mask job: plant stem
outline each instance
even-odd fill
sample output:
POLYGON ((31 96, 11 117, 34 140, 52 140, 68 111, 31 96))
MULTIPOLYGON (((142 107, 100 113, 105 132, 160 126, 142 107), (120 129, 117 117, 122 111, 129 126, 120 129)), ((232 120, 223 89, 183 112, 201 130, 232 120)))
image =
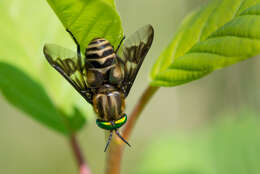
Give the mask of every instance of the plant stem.
MULTIPOLYGON (((128 140, 135 125, 140 115, 149 101, 159 88, 160 87, 156 87, 148 86, 143 93, 137 104, 135 106, 130 116, 122 133, 122 136, 127 140, 128 140)), ((120 166, 122 158, 124 146, 125 144, 115 136, 113 136, 112 142, 110 146, 110 148, 107 155, 107 163, 106 174, 120 174, 120 166)))
POLYGON ((80 148, 75 134, 71 134, 70 139, 70 143, 74 154, 78 164, 79 168, 79 174, 91 174, 91 172, 87 164, 84 159, 83 155, 80 148))
POLYGON ((123 131, 123 136, 127 139, 129 139, 131 133, 135 125, 137 120, 144 109, 149 101, 159 88, 159 87, 148 86, 143 93, 137 104, 135 106, 125 127, 123 131))

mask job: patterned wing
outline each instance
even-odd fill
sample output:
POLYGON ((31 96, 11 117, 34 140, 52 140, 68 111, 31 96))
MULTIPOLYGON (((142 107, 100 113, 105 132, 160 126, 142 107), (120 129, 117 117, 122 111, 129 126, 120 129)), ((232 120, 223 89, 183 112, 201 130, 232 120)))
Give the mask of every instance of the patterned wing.
POLYGON ((151 46, 153 41, 154 33, 153 27, 150 25, 146 25, 138 30, 125 41, 124 44, 119 50, 117 55, 118 61, 122 66, 124 74, 124 79, 121 87, 124 93, 125 97, 127 97, 138 72, 141 66, 143 61, 151 46))
POLYGON ((70 50, 59 46, 54 44, 46 44, 44 47, 43 51, 46 58, 51 65, 52 66, 65 78, 66 78, 73 87, 86 99, 86 101, 92 104, 92 100, 93 94, 91 90, 87 87, 86 82, 86 71, 83 64, 82 63, 83 61, 78 58, 77 59, 77 54, 70 50))

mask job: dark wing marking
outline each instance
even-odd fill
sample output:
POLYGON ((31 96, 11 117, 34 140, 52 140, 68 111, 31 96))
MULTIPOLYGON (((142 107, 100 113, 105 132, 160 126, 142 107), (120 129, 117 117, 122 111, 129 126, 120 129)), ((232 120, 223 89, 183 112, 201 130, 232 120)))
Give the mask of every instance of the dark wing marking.
POLYGON ((121 87, 124 93, 125 97, 127 97, 138 72, 141 66, 143 61, 151 46, 153 41, 154 33, 153 27, 150 25, 146 25, 138 30, 125 41, 123 45, 118 51, 117 57, 118 61, 121 65, 124 73, 124 79, 122 83, 121 87))
POLYGON ((66 79, 67 79, 70 84, 86 99, 86 101, 92 104, 92 100, 93 94, 90 88, 87 87, 86 82, 86 71, 83 64, 82 65, 83 60, 77 59, 77 54, 70 50, 59 46, 54 44, 46 44, 44 47, 43 51, 46 58, 51 65, 66 79))

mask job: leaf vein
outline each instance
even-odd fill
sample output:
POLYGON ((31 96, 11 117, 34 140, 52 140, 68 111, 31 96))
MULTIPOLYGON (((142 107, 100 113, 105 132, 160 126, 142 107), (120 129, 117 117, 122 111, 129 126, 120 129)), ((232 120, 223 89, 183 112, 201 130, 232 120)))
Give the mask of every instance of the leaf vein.
POLYGON ((68 25, 71 26, 79 19, 80 15, 81 16, 87 5, 87 4, 84 3, 84 4, 80 10, 79 11, 78 15, 75 16, 73 20, 70 21, 72 22, 68 25))
POLYGON ((217 35, 209 37, 208 40, 213 39, 225 37, 234 37, 242 39, 247 39, 260 41, 260 38, 250 36, 240 35, 235 35, 230 34, 226 35, 217 35))
MULTIPOLYGON (((216 11, 218 6, 217 4, 214 8, 214 10, 213 8, 210 14, 210 16, 209 14, 205 23, 204 23, 199 34, 198 41, 201 41, 201 39, 203 35, 203 33, 206 27, 207 27, 210 20, 209 20, 212 15, 213 17, 213 15, 216 11)), ((218 5, 220 3, 219 1, 218 5)))
POLYGON ((204 51, 192 51, 186 54, 209 54, 222 57, 237 57, 239 56, 235 56, 225 55, 226 54, 216 52, 208 51, 202 50, 204 51))
POLYGON ((173 70, 174 69, 175 70, 186 71, 199 73, 197 72, 207 72, 211 69, 208 67, 194 68, 193 66, 193 68, 182 66, 183 67, 179 66, 181 67, 177 66, 171 66, 166 70, 173 70))
POLYGON ((240 4, 234 14, 233 18, 237 18, 235 17, 238 16, 238 13, 241 8, 245 2, 245 0, 242 0, 240 4))
POLYGON ((238 15, 240 16, 260 16, 260 14, 258 13, 245 13, 243 14, 238 15))
POLYGON ((85 30, 87 31, 83 34, 82 39, 80 43, 84 43, 86 40, 89 33, 95 25, 104 12, 104 9, 103 9, 99 11, 95 17, 95 20, 92 20, 91 24, 89 26, 88 30, 85 30))

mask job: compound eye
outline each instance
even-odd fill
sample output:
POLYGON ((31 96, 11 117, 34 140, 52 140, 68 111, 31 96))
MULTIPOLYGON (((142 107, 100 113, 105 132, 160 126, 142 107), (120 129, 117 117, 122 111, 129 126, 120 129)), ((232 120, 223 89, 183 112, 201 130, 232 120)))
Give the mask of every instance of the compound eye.
POLYGON ((97 119, 96 122, 97 126, 103 129, 108 130, 112 130, 116 128, 112 125, 112 123, 108 121, 104 121, 97 119))
POLYGON ((119 128, 124 125, 127 121, 127 116, 125 113, 120 119, 115 121, 115 127, 118 128, 119 128))
POLYGON ((103 129, 108 130, 114 130, 119 128, 124 125, 127 121, 127 115, 125 114, 118 120, 114 121, 114 125, 113 122, 109 121, 104 121, 97 119, 96 122, 97 126, 103 129))

